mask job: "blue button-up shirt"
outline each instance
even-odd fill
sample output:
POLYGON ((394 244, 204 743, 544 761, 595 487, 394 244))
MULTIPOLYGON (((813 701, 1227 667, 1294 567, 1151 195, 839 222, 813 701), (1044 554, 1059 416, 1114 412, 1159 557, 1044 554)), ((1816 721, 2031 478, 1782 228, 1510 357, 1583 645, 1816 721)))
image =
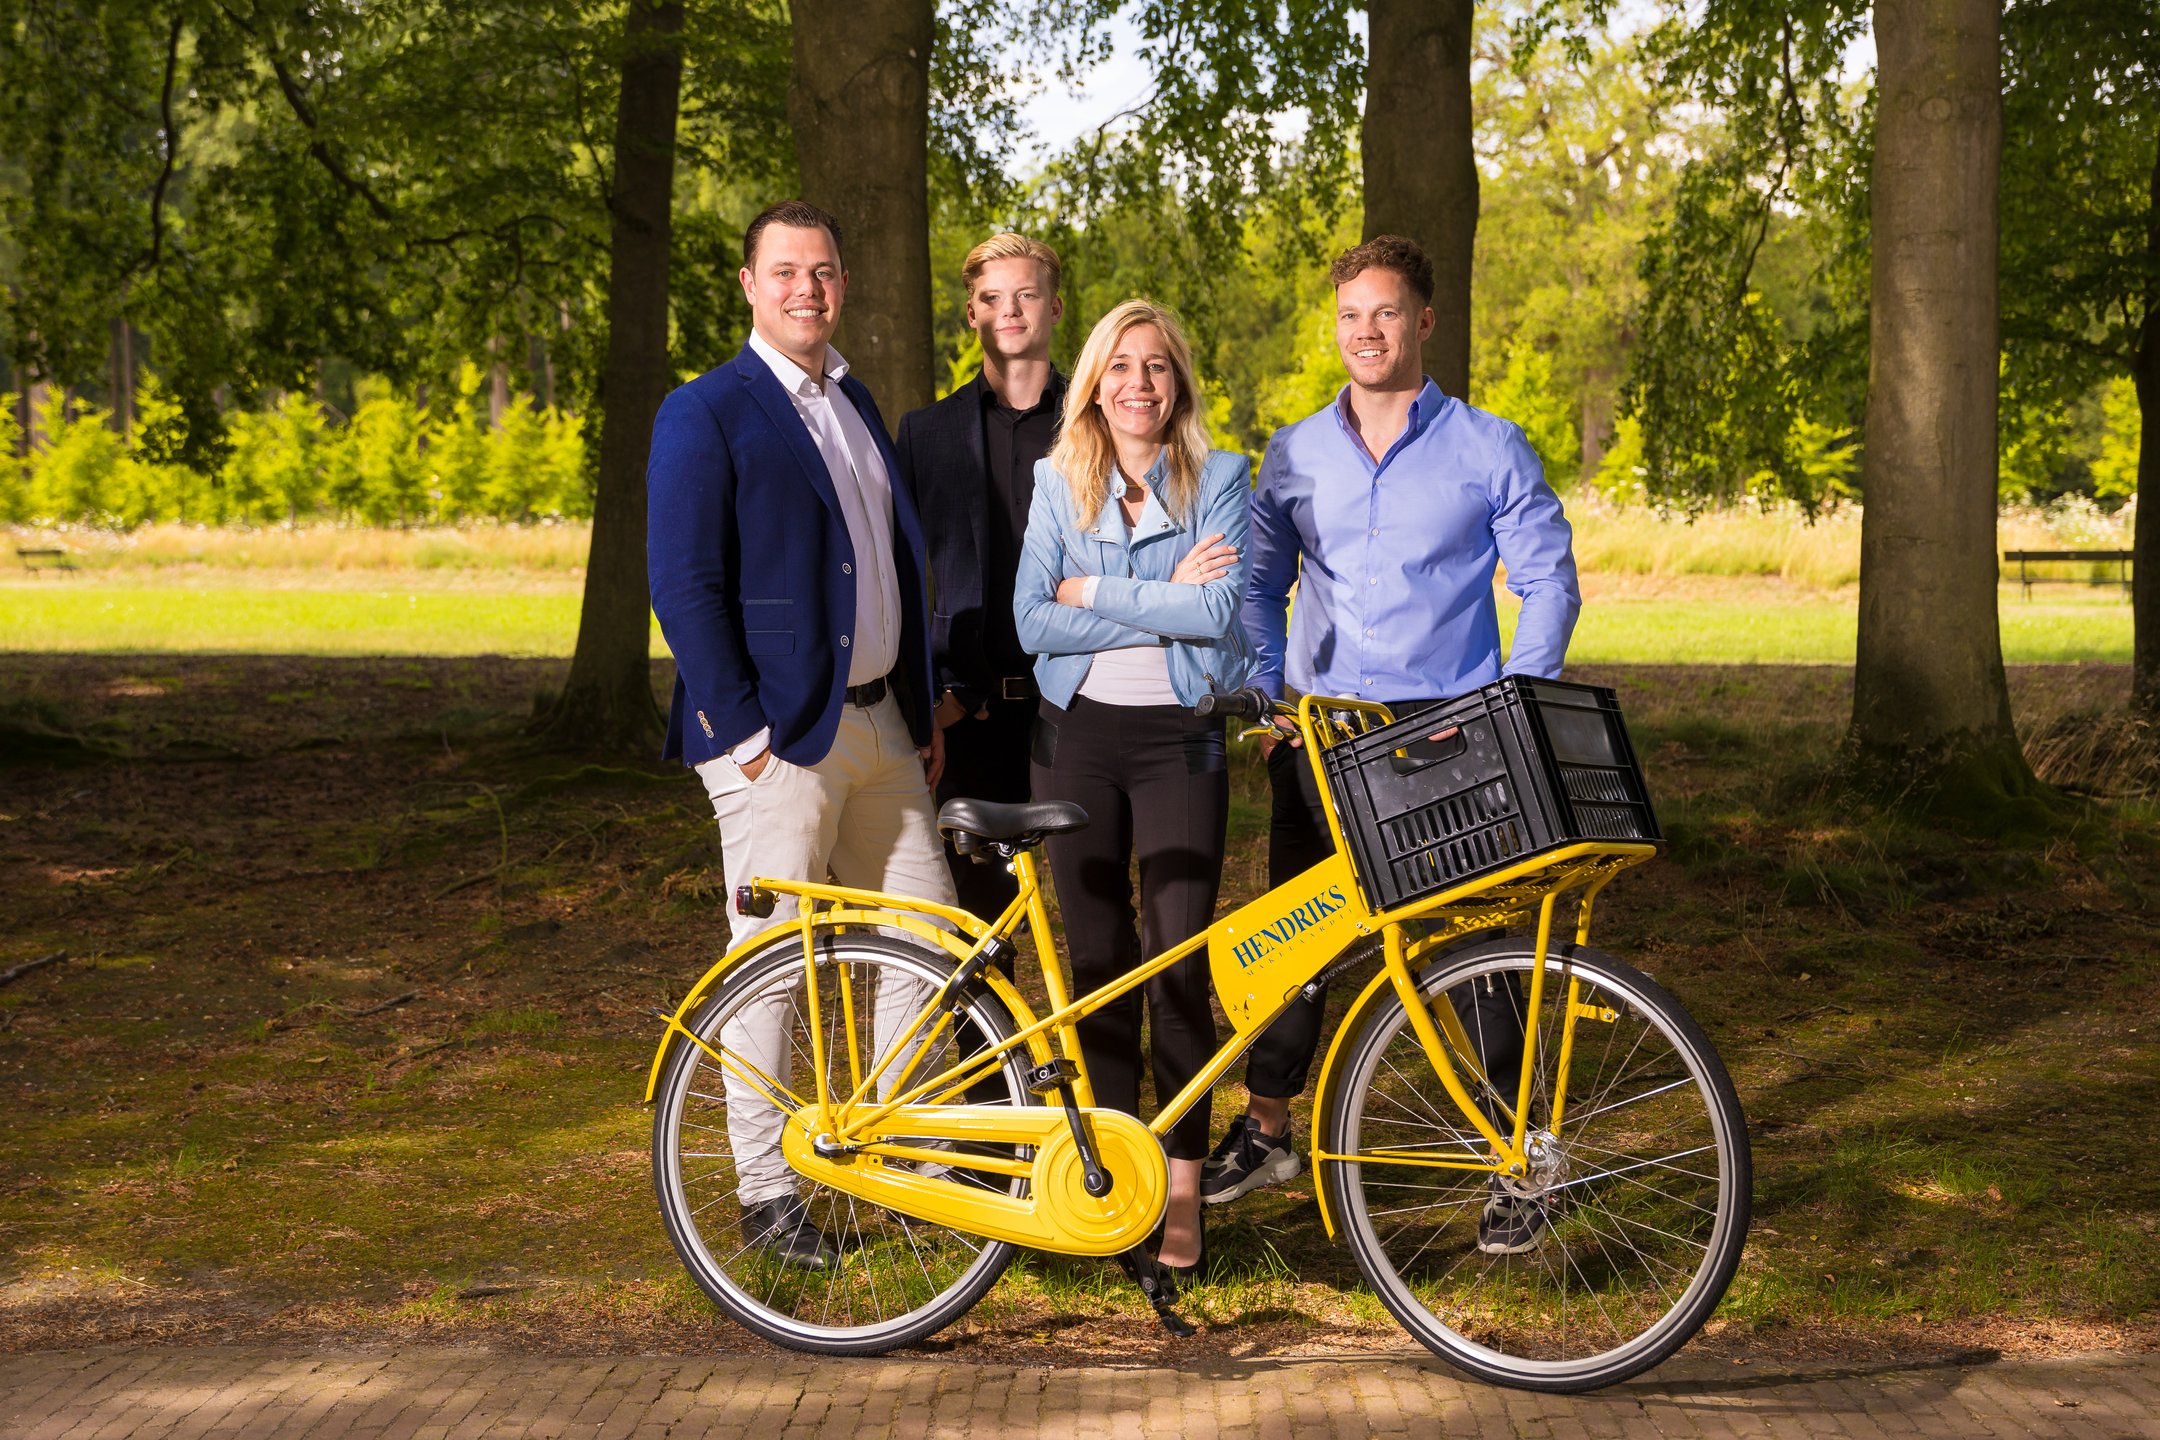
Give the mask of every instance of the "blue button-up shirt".
POLYGON ((1280 697, 1285 680, 1298 691, 1387 701, 1459 695, 1503 674, 1493 583, 1497 563, 1506 563, 1506 583, 1523 601, 1506 672, 1556 678, 1581 604, 1569 523, 1521 429, 1445 394, 1428 378, 1401 433, 1377 465, 1349 424, 1346 388, 1328 408, 1276 433, 1263 460, 1252 514, 1252 567, 1242 618, 1259 660, 1253 684, 1280 697), (1286 605, 1294 582, 1298 598, 1286 624, 1286 605))

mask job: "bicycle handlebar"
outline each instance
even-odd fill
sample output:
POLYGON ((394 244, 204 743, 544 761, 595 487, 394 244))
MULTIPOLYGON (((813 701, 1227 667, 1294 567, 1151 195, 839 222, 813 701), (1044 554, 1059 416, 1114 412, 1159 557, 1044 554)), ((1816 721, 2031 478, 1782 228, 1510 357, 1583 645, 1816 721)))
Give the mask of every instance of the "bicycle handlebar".
POLYGON ((1263 720, 1269 718, 1275 706, 1273 699, 1254 687, 1246 687, 1227 694, 1213 693, 1203 696, 1192 708, 1192 713, 1199 718, 1213 718, 1221 716, 1252 720, 1263 720))

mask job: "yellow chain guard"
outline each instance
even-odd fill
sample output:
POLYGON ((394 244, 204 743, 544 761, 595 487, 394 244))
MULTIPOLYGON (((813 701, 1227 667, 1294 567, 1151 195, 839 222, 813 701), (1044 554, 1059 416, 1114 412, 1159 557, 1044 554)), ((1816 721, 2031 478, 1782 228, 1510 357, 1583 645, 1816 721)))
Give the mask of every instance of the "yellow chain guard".
MULTIPOLYGON (((1159 1141, 1139 1120, 1119 1112, 1095 1108, 1080 1111, 1111 1184, 1101 1199, 1086 1194, 1082 1161, 1061 1107, 917 1106, 898 1109, 879 1123, 876 1134, 850 1136, 858 1146, 880 1140, 918 1146, 922 1138, 1033 1147, 1027 1195, 1019 1197, 916 1172, 912 1163, 861 1153, 820 1156, 812 1142, 820 1128, 814 1104, 794 1113, 783 1128, 782 1153, 793 1170, 815 1183, 925 1222, 1038 1250, 1084 1256, 1114 1256, 1144 1241, 1162 1215, 1167 1200, 1167 1166, 1159 1141)), ((1002 1177, 990 1173, 957 1171, 996 1184, 1002 1177)))

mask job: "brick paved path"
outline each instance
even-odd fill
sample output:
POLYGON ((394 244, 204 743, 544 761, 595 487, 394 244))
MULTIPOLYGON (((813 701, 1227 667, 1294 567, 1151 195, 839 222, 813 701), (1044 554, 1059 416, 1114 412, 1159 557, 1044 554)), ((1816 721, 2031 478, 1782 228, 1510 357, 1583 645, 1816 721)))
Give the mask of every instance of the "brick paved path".
POLYGON ((416 1348, 366 1353, 213 1348, 52 1352, 0 1356, 0 1435, 7 1440, 166 1440, 303 1436, 331 1440, 462 1440, 466 1437, 884 1436, 1149 1433, 1191 1437, 1361 1435, 1583 1437, 1616 1435, 1850 1437, 2160 1436, 2160 1356, 1908 1366, 1739 1366, 1684 1356, 1646 1379, 1589 1397, 1549 1398, 1479 1386, 1417 1359, 1220 1362, 1201 1372, 1146 1368, 1040 1369, 920 1359, 834 1362, 796 1358, 553 1358, 416 1348))

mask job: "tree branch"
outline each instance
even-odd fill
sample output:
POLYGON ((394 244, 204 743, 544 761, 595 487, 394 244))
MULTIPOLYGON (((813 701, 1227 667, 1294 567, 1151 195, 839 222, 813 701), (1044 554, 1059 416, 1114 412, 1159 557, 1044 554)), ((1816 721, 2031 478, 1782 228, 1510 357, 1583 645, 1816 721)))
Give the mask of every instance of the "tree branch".
POLYGON ((233 24, 258 42, 292 114, 311 135, 308 152, 340 186, 364 202, 375 216, 386 223, 395 223, 396 218, 389 206, 339 160, 320 135, 319 117, 306 97, 305 89, 292 74, 274 44, 259 34, 249 22, 220 0, 219 8, 233 24))
POLYGON ((182 32, 182 17, 176 13, 170 26, 160 105, 160 113, 165 145, 163 164, 154 188, 150 208, 151 239, 146 268, 155 270, 161 261, 163 236, 163 207, 168 186, 176 166, 178 143, 178 133, 173 111, 173 101, 179 45, 182 32))

